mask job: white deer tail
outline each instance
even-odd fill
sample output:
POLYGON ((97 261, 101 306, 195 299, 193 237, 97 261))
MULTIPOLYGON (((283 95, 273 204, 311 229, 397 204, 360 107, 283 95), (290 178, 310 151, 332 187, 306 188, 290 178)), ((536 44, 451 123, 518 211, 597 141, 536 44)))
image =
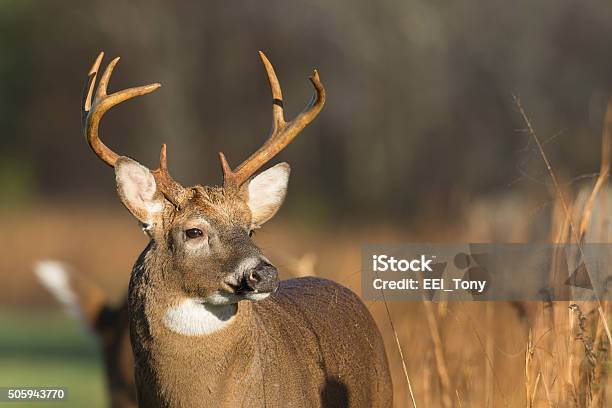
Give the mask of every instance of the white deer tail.
POLYGON ((106 302, 106 297, 103 291, 90 281, 76 273, 64 263, 50 260, 37 262, 34 266, 34 272, 43 286, 49 291, 71 316, 81 318, 91 330, 95 328, 96 321, 106 302))
POLYGON ((75 317, 80 314, 80 308, 78 303, 78 299, 71 286, 70 279, 70 273, 66 265, 60 262, 54 261, 40 261, 35 264, 34 271, 39 280, 51 294, 55 297, 57 301, 63 305, 68 313, 75 317))

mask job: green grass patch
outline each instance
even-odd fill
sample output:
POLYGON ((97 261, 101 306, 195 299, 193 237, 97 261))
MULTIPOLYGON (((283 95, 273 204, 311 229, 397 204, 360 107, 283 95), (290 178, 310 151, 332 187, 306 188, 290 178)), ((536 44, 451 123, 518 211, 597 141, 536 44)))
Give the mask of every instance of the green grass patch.
POLYGON ((0 403, 0 406, 67 407, 107 407, 107 400, 101 359, 95 340, 75 320, 60 314, 36 313, 25 313, 21 312, 7 313, 2 312, 0 316, 0 386, 9 387, 67 387, 69 399, 67 402, 40 403, 0 403))

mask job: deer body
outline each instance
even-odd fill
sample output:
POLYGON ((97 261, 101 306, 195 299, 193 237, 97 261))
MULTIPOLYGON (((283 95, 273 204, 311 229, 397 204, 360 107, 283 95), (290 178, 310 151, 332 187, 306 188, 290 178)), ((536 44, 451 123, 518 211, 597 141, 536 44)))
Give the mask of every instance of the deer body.
POLYGON ((221 187, 181 186, 168 173, 165 144, 160 153, 160 168, 152 171, 130 158, 118 155, 103 144, 98 137, 98 124, 103 114, 111 107, 127 99, 148 93, 159 87, 155 84, 106 95, 106 88, 117 59, 110 63, 102 76, 94 97, 93 93, 102 54, 92 68, 84 99, 84 132, 90 145, 100 158, 115 169, 117 188, 121 201, 141 224, 151 240, 133 268, 128 295, 130 333, 135 362, 136 385, 140 407, 287 407, 345 406, 356 407, 387 407, 392 405, 391 381, 382 339, 373 319, 361 301, 349 290, 331 281, 312 278, 294 279, 279 283, 277 270, 251 239, 253 232, 274 216, 285 198, 290 170, 288 163, 280 163, 256 175, 260 168, 295 138, 300 131, 314 119, 325 103, 325 90, 315 70, 311 80, 317 93, 305 110, 289 123, 284 121, 281 89, 272 66, 260 52, 269 80, 273 97, 273 131, 267 141, 235 170, 231 169, 224 155, 220 154, 225 183, 221 187))
POLYGON ((303 407, 326 406, 385 407, 391 405, 392 391, 382 340, 367 310, 351 291, 330 281, 314 278, 299 278, 281 282, 279 290, 267 299, 259 302, 240 302, 232 319, 225 327, 208 334, 192 336, 176 333, 166 327, 157 308, 161 304, 172 305, 174 296, 150 290, 146 281, 150 272, 144 271, 132 279, 132 292, 139 293, 131 299, 131 305, 138 310, 132 321, 132 338, 136 362, 140 407, 303 407), (154 303, 149 311, 138 305, 154 303))

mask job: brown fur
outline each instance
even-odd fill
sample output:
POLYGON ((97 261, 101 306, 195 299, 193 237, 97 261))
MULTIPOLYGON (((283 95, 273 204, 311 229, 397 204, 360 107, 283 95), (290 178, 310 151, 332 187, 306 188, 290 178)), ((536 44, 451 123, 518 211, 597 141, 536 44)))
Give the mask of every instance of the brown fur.
POLYGON ((129 325, 127 301, 116 308, 105 306, 96 323, 96 333, 101 340, 107 384, 109 391, 112 408, 137 408, 136 387, 134 379, 134 367, 133 356, 129 339, 129 325))
MULTIPOLYGON (((137 364, 137 384, 140 391, 139 401, 141 407, 284 407, 288 406, 303 407, 387 407, 392 405, 391 381, 381 337, 368 311, 351 291, 333 282, 316 278, 300 278, 284 281, 276 294, 261 302, 241 302, 234 322, 225 330, 201 337, 187 337, 168 332, 158 320, 148 321, 147 325, 135 324, 133 341, 137 364)), ((144 289, 142 296, 133 301, 147 303, 148 296, 155 296, 158 303, 163 303, 164 296, 157 292, 144 289)), ((147 274, 143 273, 139 279, 144 281, 147 274)))
POLYGON ((259 302, 241 300, 231 323, 219 331, 199 336, 187 336, 170 331, 162 321, 165 311, 187 296, 205 297, 220 288, 219 283, 237 261, 261 252, 249 237, 250 212, 243 198, 220 189, 196 187, 191 201, 178 211, 167 204, 162 223, 150 231, 152 240, 135 265, 130 282, 129 295, 130 324, 139 402, 141 407, 287 407, 321 406, 330 407, 387 407, 392 405, 392 385, 381 335, 367 309, 354 293, 338 284, 324 279, 310 278, 291 279, 281 283, 277 292, 259 302), (190 227, 200 216, 205 218, 218 245, 211 255, 186 254, 178 232, 190 227))

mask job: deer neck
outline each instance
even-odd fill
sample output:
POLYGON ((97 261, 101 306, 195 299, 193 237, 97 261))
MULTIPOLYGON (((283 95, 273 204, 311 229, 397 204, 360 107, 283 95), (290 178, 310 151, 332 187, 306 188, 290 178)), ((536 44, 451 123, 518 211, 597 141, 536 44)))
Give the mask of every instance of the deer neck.
POLYGON ((215 305, 206 303, 200 298, 187 296, 181 291, 168 287, 165 283, 165 276, 167 272, 158 267, 159 262, 149 258, 150 245, 145 251, 135 266, 132 274, 129 291, 130 317, 132 327, 136 329, 133 334, 137 335, 141 340, 165 342, 185 342, 206 344, 211 337, 219 338, 246 335, 250 333, 252 308, 249 302, 243 302, 239 304, 215 305))
POLYGON ((216 392, 222 393, 226 389, 228 380, 240 373, 244 382, 257 381, 258 370, 256 370, 258 355, 253 310, 250 302, 221 306, 204 305, 199 299, 182 296, 164 287, 161 271, 145 262, 138 262, 135 267, 131 278, 129 294, 131 335, 136 367, 136 377, 145 378, 146 383, 138 386, 150 390, 149 395, 158 395, 160 385, 164 384, 164 394, 178 398, 185 389, 205 390, 208 397, 216 392), (172 384, 173 389, 168 389, 166 384, 172 384))
POLYGON ((241 338, 243 343, 250 338, 253 328, 251 322, 252 308, 249 302, 218 306, 205 303, 201 299, 180 295, 157 288, 151 288, 142 296, 138 296, 138 301, 142 306, 132 314, 133 322, 136 326, 136 333, 139 338, 168 351, 167 345, 171 344, 177 346, 175 351, 177 355, 184 351, 189 355, 193 355, 194 346, 203 350, 212 349, 217 356, 223 351, 233 353, 233 346, 237 343, 236 339, 241 338), (188 344, 190 347, 181 348, 181 344, 188 344))

